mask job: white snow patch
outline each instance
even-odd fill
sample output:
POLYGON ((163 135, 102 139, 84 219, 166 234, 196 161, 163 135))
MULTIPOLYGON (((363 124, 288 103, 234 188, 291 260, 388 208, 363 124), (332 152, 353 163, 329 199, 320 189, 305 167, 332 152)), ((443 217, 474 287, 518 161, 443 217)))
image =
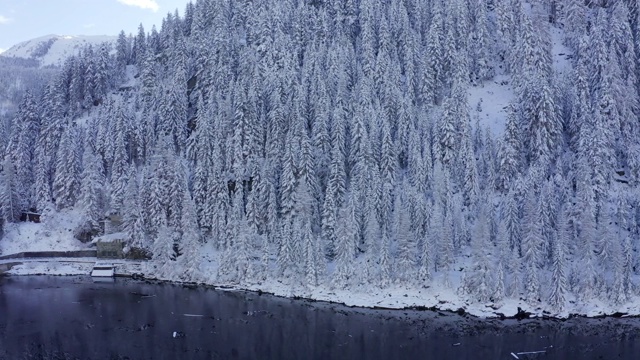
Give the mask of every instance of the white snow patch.
POLYGON ((479 122, 482 127, 489 128, 494 135, 499 135, 503 133, 505 127, 507 115, 506 109, 514 97, 514 90, 512 89, 510 76, 506 75, 497 75, 493 80, 487 81, 481 86, 471 86, 468 90, 468 101, 472 125, 474 125, 477 117, 479 117, 479 122), (480 102, 480 111, 478 111, 478 105, 480 102))
POLYGON ((125 78, 124 82, 120 85, 120 88, 125 88, 137 86, 138 82, 136 78, 138 75, 138 70, 136 66, 134 65, 127 65, 125 69, 125 78))
POLYGON ((557 78, 562 78, 563 75, 568 75, 572 68, 571 58, 573 54, 571 50, 563 44, 564 34, 563 30, 556 27, 551 27, 550 32, 551 37, 552 41, 552 54, 553 58, 554 68, 558 76, 557 78))

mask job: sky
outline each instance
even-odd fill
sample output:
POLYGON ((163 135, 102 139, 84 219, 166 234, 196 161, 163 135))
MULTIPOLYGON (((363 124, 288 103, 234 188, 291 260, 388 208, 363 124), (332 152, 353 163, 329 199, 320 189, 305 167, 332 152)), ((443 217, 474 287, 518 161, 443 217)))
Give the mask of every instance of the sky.
POLYGON ((182 16, 185 7, 189 0, 0 0, 0 53, 18 43, 35 38, 51 34, 62 35, 117 35, 122 29, 127 33, 137 33, 138 26, 141 22, 148 33, 154 23, 159 30, 163 17, 169 12, 174 12, 176 7, 182 16))

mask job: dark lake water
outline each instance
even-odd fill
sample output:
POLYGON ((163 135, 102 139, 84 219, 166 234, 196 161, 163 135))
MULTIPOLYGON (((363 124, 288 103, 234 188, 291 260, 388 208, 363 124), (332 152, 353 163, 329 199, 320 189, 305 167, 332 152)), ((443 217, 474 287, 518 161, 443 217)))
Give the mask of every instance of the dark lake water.
POLYGON ((65 277, 31 276, 0 278, 0 359, 515 359, 511 352, 521 359, 640 359, 640 319, 572 319, 565 321, 541 320, 486 320, 435 312, 368 310, 241 292, 229 292, 161 283, 150 283, 118 278, 114 283, 94 283, 90 277, 65 277), (535 351, 546 351, 538 354, 516 354, 535 351))

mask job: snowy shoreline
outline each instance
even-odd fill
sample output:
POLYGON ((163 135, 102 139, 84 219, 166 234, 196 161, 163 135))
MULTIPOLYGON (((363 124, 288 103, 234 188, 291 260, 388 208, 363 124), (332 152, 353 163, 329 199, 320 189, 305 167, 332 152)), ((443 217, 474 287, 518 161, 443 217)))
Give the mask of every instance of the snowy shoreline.
MULTIPOLYGON (((608 308, 591 307, 589 312, 581 312, 565 311, 561 313, 552 313, 540 307, 535 308, 525 302, 507 299, 499 306, 492 303, 485 304, 467 303, 452 291, 433 294, 431 289, 418 289, 399 286, 393 286, 383 289, 377 288, 370 292, 332 289, 326 286, 319 286, 313 289, 293 288, 277 280, 264 282, 260 284, 233 284, 221 282, 196 282, 153 276, 153 261, 143 263, 132 261, 114 261, 118 269, 115 277, 128 277, 136 280, 166 283, 189 286, 206 287, 224 291, 244 291, 275 296, 287 299, 331 303, 353 308, 400 311, 404 310, 417 311, 444 312, 452 315, 471 316, 480 319, 492 319, 505 320, 514 319, 567 320, 573 318, 633 318, 640 317, 640 308, 632 306, 634 302, 629 302, 628 307, 622 306, 616 309, 608 308)), ((18 259, 1 261, 0 266, 11 262, 13 266, 3 275, 10 276, 67 276, 88 275, 97 260, 90 258, 72 259, 18 259)))

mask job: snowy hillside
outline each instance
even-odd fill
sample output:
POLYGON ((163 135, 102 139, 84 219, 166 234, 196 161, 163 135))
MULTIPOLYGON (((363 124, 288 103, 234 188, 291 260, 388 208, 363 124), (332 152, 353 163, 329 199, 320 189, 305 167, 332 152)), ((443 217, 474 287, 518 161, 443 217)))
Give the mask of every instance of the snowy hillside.
POLYGON ((70 36, 48 35, 20 43, 13 46, 2 53, 2 56, 18 58, 35 59, 39 61, 41 66, 57 65, 61 65, 64 59, 72 55, 77 55, 84 46, 89 45, 97 45, 104 42, 115 42, 117 36, 70 36))
MULTIPOLYGON (((461 306, 480 314, 526 308, 538 314, 640 312, 640 121, 640 10, 636 1, 621 0, 610 5, 572 1, 475 0, 299 1, 268 0, 252 2, 199 1, 188 5, 185 17, 168 15, 159 31, 141 31, 134 37, 119 36, 113 47, 97 46, 69 58, 41 96, 25 96, 17 113, 0 132, 0 147, 4 160, 0 186, 0 204, 8 229, 5 248, 21 248, 18 222, 23 211, 33 208, 83 214, 76 228, 91 236, 110 231, 127 233, 127 249, 154 259, 147 275, 160 278, 200 281, 318 298, 347 299, 363 294, 382 294, 373 304, 461 306)), ((48 39, 35 54, 56 54, 57 40, 48 39)), ((34 55, 24 46, 8 52, 34 55)))

